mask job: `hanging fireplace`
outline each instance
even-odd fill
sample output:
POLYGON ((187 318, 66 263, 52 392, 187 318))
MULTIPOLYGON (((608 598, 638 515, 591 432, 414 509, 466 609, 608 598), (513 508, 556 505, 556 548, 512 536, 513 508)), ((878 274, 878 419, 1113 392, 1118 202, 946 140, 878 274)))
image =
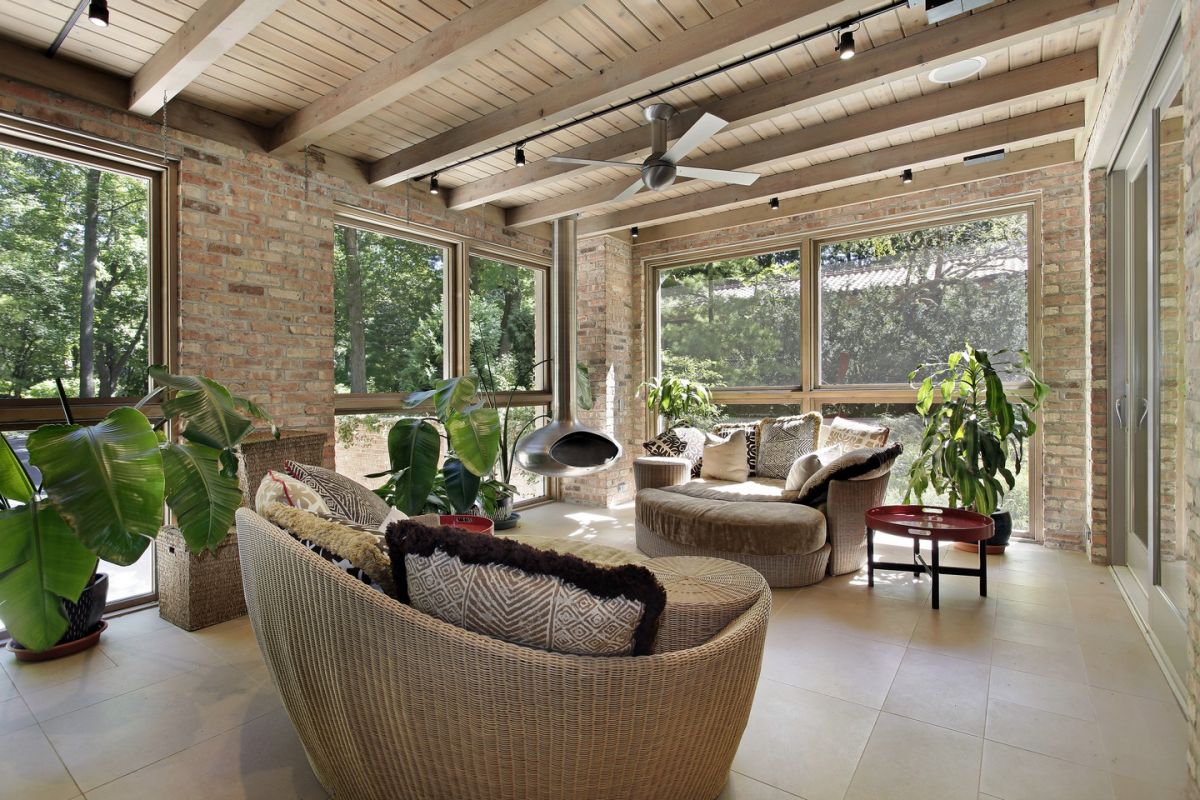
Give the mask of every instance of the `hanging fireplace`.
POLYGON ((517 448, 517 462, 527 471, 548 477, 578 477, 609 469, 622 455, 621 444, 606 434, 576 421, 577 361, 577 253, 576 216, 554 220, 553 225, 552 310, 550 315, 554 325, 552 360, 554 372, 554 404, 552 421, 523 439, 517 448))

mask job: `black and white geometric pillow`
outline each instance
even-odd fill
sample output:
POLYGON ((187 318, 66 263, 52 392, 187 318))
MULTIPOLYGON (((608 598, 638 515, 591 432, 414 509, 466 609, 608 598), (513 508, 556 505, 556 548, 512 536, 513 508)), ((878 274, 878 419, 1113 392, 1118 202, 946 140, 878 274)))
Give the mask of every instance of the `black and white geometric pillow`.
POLYGON ((799 457, 817 449, 822 418, 819 412, 810 412, 803 415, 765 419, 760 422, 758 430, 758 443, 757 474, 762 477, 781 479, 786 479, 793 463, 799 457))
POLYGON ((392 510, 388 503, 366 487, 333 471, 319 467, 300 464, 290 460, 285 462, 285 469, 291 476, 315 490, 325 502, 331 513, 357 523, 377 529, 392 510))
POLYGON ((677 436, 674 430, 666 430, 654 438, 642 444, 648 455, 656 457, 682 457, 687 449, 687 443, 677 436))

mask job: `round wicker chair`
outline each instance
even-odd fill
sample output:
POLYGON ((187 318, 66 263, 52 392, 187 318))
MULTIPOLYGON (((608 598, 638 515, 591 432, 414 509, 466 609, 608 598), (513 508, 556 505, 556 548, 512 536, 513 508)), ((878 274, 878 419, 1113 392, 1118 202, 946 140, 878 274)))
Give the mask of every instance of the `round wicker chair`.
POLYGON ((758 677, 770 608, 769 592, 712 640, 696 648, 651 656, 602 658, 554 654, 514 645, 457 628, 399 603, 354 580, 251 511, 238 510, 237 527, 247 606, 266 664, 318 779, 336 798, 406 800, 713 800, 721 791, 748 718, 758 677))

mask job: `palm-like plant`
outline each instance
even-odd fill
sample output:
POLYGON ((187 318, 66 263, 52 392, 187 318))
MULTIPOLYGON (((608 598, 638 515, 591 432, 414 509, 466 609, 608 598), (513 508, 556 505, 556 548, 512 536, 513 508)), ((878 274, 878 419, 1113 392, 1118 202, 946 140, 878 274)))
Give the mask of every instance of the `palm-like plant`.
POLYGON ((710 390, 702 383, 683 378, 663 376, 654 378, 643 384, 646 394, 646 404, 648 409, 666 418, 667 428, 688 425, 701 428, 708 428, 721 417, 720 410, 713 402, 710 390))
POLYGON ((983 515, 995 512, 1003 496, 1015 486, 1015 476, 1023 467, 1025 442, 1037 431, 1034 415, 1049 392, 1048 386, 1037 378, 1030 366, 1029 354, 1022 350, 1006 361, 994 364, 992 356, 967 344, 964 350, 951 353, 945 363, 924 364, 910 374, 910 382, 925 374, 918 387, 916 410, 926 426, 917 456, 910 471, 904 502, 921 501, 928 490, 947 495, 952 507, 972 508, 983 515), (1004 387, 1004 378, 1026 382, 1030 388, 1015 400, 1010 400, 1004 387))
POLYGON ((226 537, 241 501, 234 448, 253 428, 253 419, 269 419, 263 409, 204 376, 174 376, 156 365, 149 373, 159 387, 135 406, 115 409, 96 425, 74 424, 66 396, 59 387, 67 424, 42 426, 28 437, 29 460, 41 473, 41 485, 36 485, 5 437, 0 448, 0 616, 14 638, 33 651, 54 646, 68 628, 61 602, 77 602, 100 560, 123 566, 137 561, 163 525, 164 503, 173 511, 190 551, 196 553, 215 548, 226 537), (163 417, 155 425, 140 411, 149 401, 173 392, 162 404, 163 417), (169 441, 160 428, 172 418, 181 424, 181 441, 169 441))

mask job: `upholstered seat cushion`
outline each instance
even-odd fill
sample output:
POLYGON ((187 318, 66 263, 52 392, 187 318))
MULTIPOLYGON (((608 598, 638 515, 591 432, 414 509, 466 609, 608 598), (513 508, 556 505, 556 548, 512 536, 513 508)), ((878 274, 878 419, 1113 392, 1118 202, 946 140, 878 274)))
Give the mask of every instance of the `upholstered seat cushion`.
POLYGON ((664 491, 696 498, 737 502, 793 502, 798 495, 798 491, 786 491, 784 481, 768 478, 755 477, 741 482, 707 479, 697 479, 681 485, 662 487, 664 491))
POLYGON ((815 509, 793 503, 735 502, 693 497, 665 490, 647 489, 638 493, 636 507, 637 522, 673 543, 712 550, 761 555, 805 555, 821 549, 826 543, 826 518, 815 509))
POLYGON ((564 538, 519 533, 517 534, 497 534, 502 537, 543 550, 552 550, 561 554, 573 555, 592 563, 607 566, 616 566, 626 564, 644 564, 651 559, 638 552, 595 543, 584 539, 564 538))

